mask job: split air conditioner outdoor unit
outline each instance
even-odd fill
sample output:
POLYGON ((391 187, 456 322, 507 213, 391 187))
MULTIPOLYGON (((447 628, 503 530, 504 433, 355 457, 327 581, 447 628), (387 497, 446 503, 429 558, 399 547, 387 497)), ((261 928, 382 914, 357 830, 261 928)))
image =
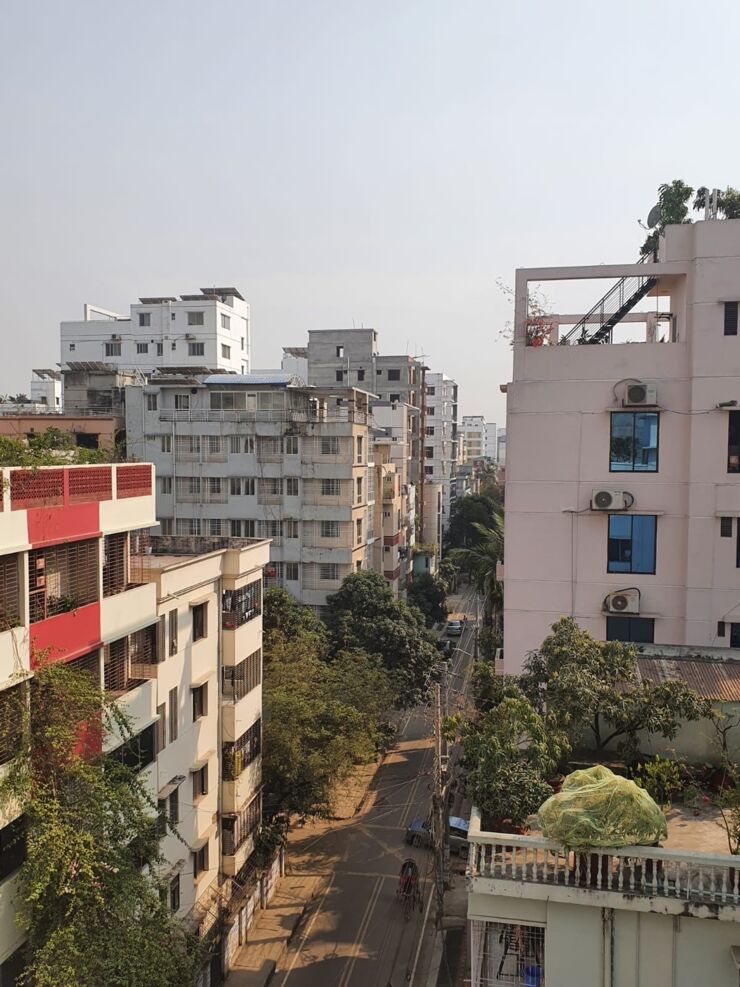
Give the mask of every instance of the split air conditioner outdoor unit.
POLYGON ((112 340, 119 341, 121 340, 121 335, 119 334, 112 334, 111 337, 112 340))
POLYGON ((634 504, 634 497, 629 492, 611 489, 607 489, 593 488, 592 493, 590 506, 592 510, 613 512, 626 510, 634 504))
POLYGON ((604 601, 604 609, 606 613, 627 614, 639 614, 640 610, 640 591, 634 587, 629 589, 621 590, 607 595, 604 601))
POLYGON ((648 406, 653 406, 657 405, 657 389, 654 384, 637 381, 628 383, 626 387, 622 403, 625 407, 648 406))

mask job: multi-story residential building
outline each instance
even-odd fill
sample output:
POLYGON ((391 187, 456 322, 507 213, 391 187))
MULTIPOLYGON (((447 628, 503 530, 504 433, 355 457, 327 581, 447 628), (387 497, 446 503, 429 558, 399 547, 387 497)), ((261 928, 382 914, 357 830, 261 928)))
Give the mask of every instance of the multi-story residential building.
POLYGON ((460 461, 469 462, 488 460, 496 461, 498 453, 497 440, 497 427, 495 423, 486 423, 484 416, 463 416, 461 427, 464 459, 460 461))
POLYGON ((128 456, 157 463, 157 514, 164 534, 270 538, 270 563, 265 573, 267 586, 285 586, 300 602, 320 608, 349 573, 372 567, 374 532, 375 479, 369 394, 355 388, 335 388, 328 392, 296 383, 290 375, 189 375, 154 376, 147 385, 130 388, 126 397, 128 456))
MULTIPOLYGON (((458 384, 445 374, 428 372, 426 376, 426 407, 424 436, 423 441, 425 482, 441 488, 441 528, 443 532, 447 529, 452 495, 452 478, 456 470, 458 461, 458 424, 457 420, 458 398, 458 384)), ((433 497, 432 491, 426 499, 430 509, 433 497)))
MULTIPOLYGON (((261 675, 261 574, 268 557, 267 541, 148 538, 141 530, 155 524, 153 471, 149 464, 3 470, 0 531, 0 704, 18 687, 18 672, 32 674, 41 654, 89 670, 127 713, 135 731, 135 744, 113 733, 104 738, 104 749, 140 770, 150 797, 178 831, 162 835, 163 879, 168 883, 170 906, 212 943, 214 972, 221 967, 221 950, 214 922, 229 911, 236 916, 247 906, 255 836, 260 825, 261 675)), ((0 873, 0 983, 20 969, 23 934, 13 919, 13 893, 24 850, 22 841, 3 857, 0 873)), ((6 813, 0 833, 0 845, 6 847, 20 824, 6 813)), ((0 754, 6 763, 13 751, 0 754)))
POLYGON ((60 371, 53 369, 32 369, 30 396, 32 401, 45 406, 48 413, 59 412, 63 411, 63 403, 62 384, 60 371))
POLYGON ((242 373, 250 371, 250 306, 235 287, 202 289, 200 294, 162 297, 146 297, 131 305, 127 316, 85 304, 83 321, 66 321, 61 323, 61 363, 103 364, 120 370, 134 370, 145 376, 159 370, 178 368, 214 370, 242 373))
POLYGON ((403 588, 402 581, 406 574, 406 567, 404 563, 408 556, 406 537, 407 532, 403 510, 404 498, 400 472, 396 465, 390 461, 391 447, 390 442, 376 441, 374 457, 375 461, 376 477, 375 529, 376 535, 373 568, 378 572, 382 572, 394 593, 400 597, 403 588))
POLYGON ((506 428, 497 428, 496 453, 496 462, 501 467, 505 467, 506 463, 506 428))
POLYGON ((519 270, 517 274, 512 383, 508 385, 507 433, 513 443, 506 465, 505 671, 517 673, 526 654, 540 644, 554 620, 567 613, 598 638, 683 646, 740 646, 740 413, 737 409, 740 364, 738 325, 740 264, 740 220, 724 220, 667 227, 655 262, 519 270), (530 281, 619 279, 587 315, 552 315, 545 326, 527 323, 527 286, 530 281), (640 310, 639 301, 647 296, 651 310, 640 310))
POLYGON ((496 422, 487 422, 485 429, 485 444, 484 453, 485 459, 492 463, 496 463, 498 458, 498 428, 496 422))
POLYGON ((413 430, 410 418, 418 417, 419 411, 409 405, 384 402, 373 402, 373 416, 376 429, 374 438, 376 450, 381 446, 388 446, 387 461, 395 465, 400 484, 402 523, 404 534, 403 543, 398 556, 401 572, 399 579, 399 595, 404 595, 413 570, 413 552, 417 540, 416 519, 416 497, 417 485, 410 480, 411 438, 413 430))

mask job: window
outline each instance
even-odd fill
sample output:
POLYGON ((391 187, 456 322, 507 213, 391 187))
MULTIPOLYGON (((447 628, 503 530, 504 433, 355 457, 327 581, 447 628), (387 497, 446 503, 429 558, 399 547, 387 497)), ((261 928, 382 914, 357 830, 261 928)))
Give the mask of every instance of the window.
POLYGON ((608 616, 606 620, 606 640, 639 643, 654 643, 654 618, 619 616, 608 616))
POLYGON ((730 648, 740 648, 740 623, 730 623, 730 648))
POLYGON ((434 472, 434 467, 432 466, 425 466, 424 471, 426 476, 432 476, 434 472))
POLYGON ((718 621, 717 626, 717 630, 716 637, 724 638, 726 634, 726 628, 725 621, 721 620, 723 621, 718 621))
POLYGON ((231 496, 240 496, 242 492, 242 482, 240 477, 231 477, 229 481, 229 491, 231 496))
POLYGON ((222 596, 222 628, 229 630, 233 630, 258 616, 261 612, 261 582, 257 580, 235 590, 225 590, 222 596))
POLYGON ((223 502, 224 498, 223 493, 223 478, 219 477, 207 477, 206 498, 206 502, 223 502))
POLYGON ((149 344, 146 342, 136 342, 136 350, 137 354, 147 354, 149 350, 149 344))
POLYGON ((225 344, 221 344, 221 352, 222 358, 227 359, 231 359, 231 347, 225 344))
POLYGON ((169 612, 168 618, 169 630, 169 653, 171 657, 176 654, 178 650, 178 613, 177 609, 174 609, 169 612))
POLYGON ((339 565, 336 563, 319 563, 319 578, 323 581, 335 581, 340 578, 339 569, 339 565))
POLYGON ((611 573, 639 573, 654 574, 656 569, 656 532, 657 520, 656 516, 638 515, 625 515, 613 514, 609 516, 608 541, 608 564, 607 571, 611 573))
POLYGON ((197 641, 206 637, 207 633, 207 604, 205 602, 192 607, 193 635, 193 641, 197 641))
POLYGON ((295 562, 285 562, 285 579, 288 581, 297 582, 299 579, 299 565, 295 562))
POLYGON ((362 544, 362 520, 358 518, 356 521, 356 541, 357 545, 362 544))
POLYGON ((209 863, 209 855, 208 857, 209 844, 205 843, 199 850, 193 852, 193 873, 195 880, 203 873, 208 871, 209 863))
POLYGON ((432 459, 434 454, 434 450, 433 446, 426 446, 425 449, 425 458, 430 459, 432 459))
POLYGON ((176 686, 169 690, 169 730, 168 734, 170 743, 174 742, 178 736, 178 714, 179 710, 178 695, 178 689, 176 686))
POLYGON ((738 301, 724 303, 724 336, 737 336, 738 332, 738 301))
POLYGON ((365 379, 365 370, 360 368, 357 372, 357 381, 362 383, 365 379))
POLYGON ((171 911, 174 913, 179 912, 181 899, 180 892, 180 876, 179 874, 171 879, 169 887, 169 903, 171 911))
POLYGON ((221 328, 226 330, 230 330, 230 318, 228 315, 221 313, 220 320, 221 328))
POLYGON ((255 450, 255 436, 246 436, 244 440, 244 452, 247 454, 254 454, 255 450))
POLYGON ((261 797, 258 793, 251 801, 238 815, 230 816, 224 816, 222 823, 223 853, 227 856, 233 856, 239 848, 256 829, 259 825, 261 816, 261 797))
POLYGON ((286 496, 299 496, 299 479, 296 477, 287 477, 285 481, 285 492, 286 496))
POLYGON ((152 412, 158 410, 158 394, 147 394, 146 399, 147 411, 152 412))
POLYGON ((166 704, 157 705, 157 720, 155 724, 155 751, 158 755, 167 746, 166 723, 166 704))
POLYGON ((356 436, 356 461, 358 465, 363 463, 363 436, 356 436))
POLYGON ((188 394, 179 393, 174 395, 175 410, 190 410, 190 395, 188 394))
POLYGON ((389 399, 391 403, 398 403, 400 400, 400 393, 392 393, 389 395, 389 399))
POLYGON ((736 473, 740 472, 740 411, 729 411, 728 438, 728 458, 727 473, 736 473))
POLYGON ((151 313, 145 312, 140 312, 138 315, 138 323, 140 327, 151 327, 151 313))
POLYGON ((363 494, 363 482, 361 477, 356 478, 356 501, 358 504, 362 504, 363 494))
POLYGON ((284 451, 286 455, 298 455, 299 451, 299 440, 297 435, 286 435, 284 442, 284 451))
POLYGON ((426 426, 426 427, 425 431, 427 436, 434 436, 435 432, 435 427, 433 426, 426 426))
POLYGON ((254 520, 231 520, 230 523, 231 532, 231 537, 244 538, 255 538, 255 524, 254 520))
POLYGON ((256 492, 256 482, 254 477, 245 477, 243 480, 242 491, 244 496, 255 496, 256 492))
POLYGON ((400 381, 400 369, 388 369, 387 377, 389 381, 400 381))
POLYGON ((193 776, 193 800, 196 801, 208 793, 208 765, 206 762, 203 766, 192 772, 193 776))
POLYGON ((610 471, 615 472, 629 471, 634 472, 656 472, 658 468, 658 412, 613 412, 611 416, 610 459, 610 471))
POLYGON ((321 526, 320 531, 322 538, 331 539, 339 538, 339 521, 333 520, 322 520, 320 523, 321 526))
POLYGON ((733 529, 733 517, 720 517, 720 537, 732 537, 733 529))
POLYGON ((336 382, 342 382, 343 380, 343 372, 342 370, 338 370, 335 372, 335 376, 336 382))
POLYGON ((282 495, 283 487, 282 478, 278 477, 269 477, 263 479, 261 482, 261 487, 263 495, 273 497, 282 495))
POLYGON ((171 435, 161 435, 161 453, 171 454, 172 450, 172 439, 171 435))
POLYGON ((18 869, 26 859, 26 822, 24 816, 20 816, 5 826, 0 831, 0 880, 3 880, 18 869))
POLYGON ((188 347, 188 352, 189 356, 204 356, 204 342, 189 342, 188 347))
POLYGON ((181 536, 200 536, 201 532, 201 524, 199 518, 177 518, 176 522, 175 531, 176 535, 181 536))
POLYGON ((231 700, 238 700, 244 697, 262 682, 262 658, 261 649, 258 649, 241 662, 234 666, 226 666, 222 668, 222 689, 224 698, 231 700))
POLYGON ((426 392, 428 396, 434 396, 435 394, 435 387, 433 386, 428 386, 426 392))
POLYGON ((337 345, 336 348, 335 352, 336 354, 336 358, 343 358, 344 356, 344 346, 342 345, 337 345))
POLYGON ((224 744, 222 750, 223 772, 224 781, 235 781, 241 774, 261 753, 261 719, 257 719, 251 727, 235 741, 224 744))
POLYGON ((206 683, 192 689, 192 700, 193 722, 207 715, 208 710, 207 695, 208 688, 206 683))
POLYGON ((235 455, 242 453, 242 446, 241 437, 238 435, 230 435, 229 438, 229 450, 230 454, 235 455))
POLYGON ((339 479, 329 479, 325 478, 321 480, 321 496, 339 496, 340 492, 340 483, 339 479))
POLYGON ((283 533, 286 538, 295 539, 299 537, 299 521, 295 519, 286 519, 283 523, 283 533))
POLYGON ((204 312, 187 312, 187 322, 188 326, 204 326, 204 312))
POLYGON ((222 410, 226 411, 239 410, 254 410, 254 395, 249 395, 251 399, 250 406, 247 406, 247 399, 248 395, 243 391, 211 391, 209 397, 211 410, 222 410))
POLYGON ((323 436, 321 439, 321 455, 339 455, 339 436, 323 436))
MULTIPOLYGON (((121 356, 121 351, 122 347, 120 342, 107 342, 105 345, 105 356, 110 357, 121 356)), ((72 349, 74 344, 69 347, 72 349)))
POLYGON ((161 342, 157 342, 156 345, 156 355, 158 356, 162 356, 163 354, 163 343, 161 342))
POLYGON ((70 343, 68 349, 69 347, 69 352, 74 352, 76 348, 76 344, 74 343, 70 343))
POLYGON ((138 734, 131 737, 122 745, 111 752, 109 756, 114 760, 137 773, 141 771, 155 760, 155 725, 153 723, 138 734))
POLYGON ((160 521, 161 534, 165 536, 172 536, 173 532, 173 518, 161 518, 160 521))
POLYGON ((170 476, 163 476, 160 478, 161 484, 161 493, 164 495, 171 495, 173 491, 173 478, 170 476))

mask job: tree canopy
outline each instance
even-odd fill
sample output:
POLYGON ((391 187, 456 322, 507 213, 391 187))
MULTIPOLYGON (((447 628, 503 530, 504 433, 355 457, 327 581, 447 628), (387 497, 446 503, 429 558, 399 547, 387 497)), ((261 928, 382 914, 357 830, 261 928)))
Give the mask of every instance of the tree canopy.
POLYGON ((635 648, 620 642, 603 642, 595 639, 571 618, 562 618, 553 625, 552 631, 539 649, 528 656, 520 685, 538 711, 546 710, 567 734, 574 745, 591 736, 598 751, 613 743, 627 760, 634 761, 639 753, 639 734, 643 732, 659 734, 669 739, 675 737, 682 722, 713 717, 712 706, 682 682, 670 681, 655 685, 638 677, 635 648))
POLYGON ((2 707, 0 723, 3 745, 12 742, 17 753, 0 785, 0 805, 23 810, 28 855, 19 872, 19 920, 28 932, 27 968, 22 982, 39 987, 176 987, 193 983, 200 961, 198 943, 171 912, 155 873, 160 862, 155 810, 137 774, 114 756, 100 754, 101 727, 114 729, 129 742, 134 742, 127 722, 114 703, 105 698, 90 675, 62 663, 40 664, 31 683, 16 689, 2 707))
POLYGON ((53 465, 74 465, 109 462, 114 458, 111 450, 82 448, 76 446, 72 436, 55 428, 50 428, 30 438, 28 444, 15 438, 0 437, 0 466, 30 467, 32 468, 53 465))
POLYGON ((347 576, 338 592, 328 597, 326 622, 331 636, 333 652, 360 650, 379 656, 397 691, 397 704, 406 707, 416 705, 426 697, 431 680, 440 659, 434 636, 426 629, 423 616, 417 608, 397 599, 382 575, 371 571, 363 571, 347 576))
POLYGON ((445 581, 438 576, 427 573, 422 573, 414 577, 414 581, 408 591, 408 602, 422 613, 427 627, 432 627, 435 623, 446 621, 448 612, 446 604, 447 587, 445 581))
POLYGON ((480 543, 485 536, 481 533, 480 526, 484 529, 496 528, 499 523, 500 515, 497 511, 497 505, 491 497, 479 494, 470 494, 453 501, 450 512, 450 521, 446 536, 446 541, 448 548, 469 548, 480 543))

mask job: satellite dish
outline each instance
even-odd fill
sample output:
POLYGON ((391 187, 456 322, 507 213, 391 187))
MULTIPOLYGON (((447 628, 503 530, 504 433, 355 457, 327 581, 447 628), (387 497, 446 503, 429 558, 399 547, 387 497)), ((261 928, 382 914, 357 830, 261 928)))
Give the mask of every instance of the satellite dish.
POLYGON ((647 224, 649 228, 653 228, 657 226, 661 219, 661 207, 659 202, 649 212, 647 220, 647 224))

